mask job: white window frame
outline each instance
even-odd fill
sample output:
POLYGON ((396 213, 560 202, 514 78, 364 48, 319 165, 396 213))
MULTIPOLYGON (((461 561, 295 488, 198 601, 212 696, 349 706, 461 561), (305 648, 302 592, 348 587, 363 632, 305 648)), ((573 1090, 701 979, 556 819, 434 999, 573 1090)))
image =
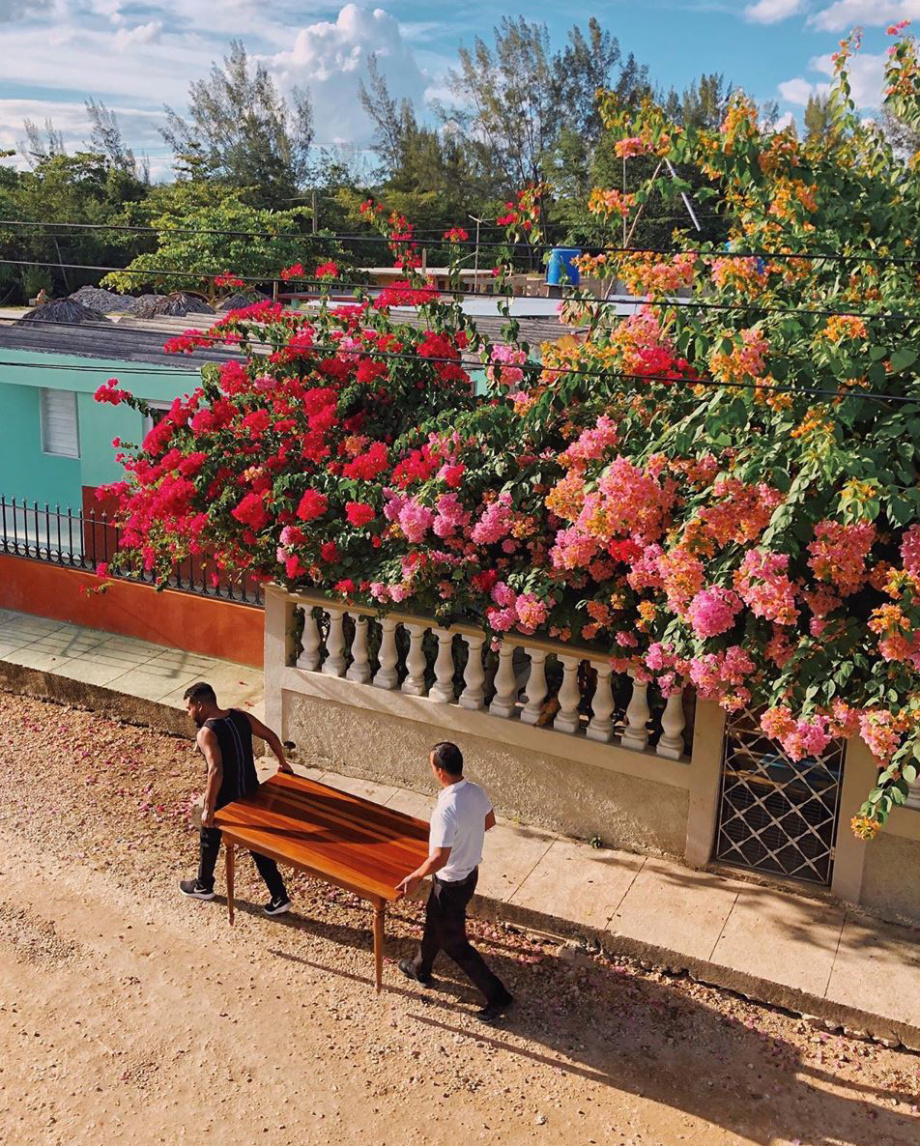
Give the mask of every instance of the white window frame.
POLYGON ((81 456, 77 392, 62 389, 41 387, 39 393, 40 430, 41 450, 44 455, 79 460, 81 456), (58 398, 64 395, 68 396, 72 400, 74 445, 72 451, 53 449, 49 448, 46 403, 52 398, 58 398))
MULTIPOLYGON (((145 400, 147 405, 151 409, 167 412, 172 408, 172 401, 152 400, 145 400)), ((154 428, 154 421, 149 413, 145 413, 143 419, 143 438, 154 428)))

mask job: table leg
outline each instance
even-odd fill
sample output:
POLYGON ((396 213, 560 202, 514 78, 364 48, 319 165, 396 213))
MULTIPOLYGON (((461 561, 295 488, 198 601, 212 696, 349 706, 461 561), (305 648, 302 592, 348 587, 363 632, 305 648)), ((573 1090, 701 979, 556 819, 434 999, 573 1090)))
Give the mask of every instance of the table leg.
POLYGON ((230 841, 225 842, 226 856, 226 874, 227 896, 229 915, 229 921, 232 926, 234 922, 234 887, 235 865, 235 845, 230 841))
POLYGON ((374 947, 376 992, 380 992, 382 987, 384 943, 385 901, 380 901, 374 904, 374 947))

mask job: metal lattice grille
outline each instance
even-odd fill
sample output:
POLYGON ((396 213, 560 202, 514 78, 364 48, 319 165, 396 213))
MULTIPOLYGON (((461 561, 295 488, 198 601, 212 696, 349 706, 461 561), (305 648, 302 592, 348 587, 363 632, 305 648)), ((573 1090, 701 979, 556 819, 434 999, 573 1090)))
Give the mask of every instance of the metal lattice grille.
POLYGON ((746 709, 729 718, 725 731, 716 858, 730 864, 823 884, 830 883, 844 758, 843 741, 831 743, 822 755, 793 762, 780 746, 760 732, 758 719, 746 709))

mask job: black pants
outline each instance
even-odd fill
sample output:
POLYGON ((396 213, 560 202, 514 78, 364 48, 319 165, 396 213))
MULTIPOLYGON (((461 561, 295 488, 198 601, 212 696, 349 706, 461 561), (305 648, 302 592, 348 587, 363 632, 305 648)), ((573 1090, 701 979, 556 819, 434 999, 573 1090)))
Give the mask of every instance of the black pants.
POLYGON ((509 994, 499 978, 490 970, 482 957, 471 945, 466 933, 466 908, 474 893, 479 869, 475 869, 465 880, 454 882, 446 882, 434 877, 426 908, 425 928, 418 952, 413 962, 418 975, 423 978, 430 976, 435 958, 442 949, 464 972, 485 996, 488 1003, 502 1002, 509 994))
MULTIPOLYGON (((197 880, 199 886, 212 892, 214 885, 214 871, 221 844, 222 834, 219 829, 202 827, 200 831, 200 861, 197 880)), ((251 851, 252 858, 260 875, 268 888, 272 899, 286 898, 285 884, 275 861, 251 851)))

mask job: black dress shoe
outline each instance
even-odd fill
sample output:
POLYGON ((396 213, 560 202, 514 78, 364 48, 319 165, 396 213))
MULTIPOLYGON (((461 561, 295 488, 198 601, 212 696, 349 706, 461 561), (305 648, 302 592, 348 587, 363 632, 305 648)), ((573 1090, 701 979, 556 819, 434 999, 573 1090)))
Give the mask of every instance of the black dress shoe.
POLYGON ((507 1010, 514 1003, 514 998, 510 994, 506 993, 505 997, 489 1004, 476 1012, 476 1017, 482 1022, 488 1025, 495 1025, 507 1010))
POLYGON ((398 963, 398 968, 406 977, 427 988, 434 986, 434 979, 430 976, 420 976, 414 965, 409 959, 401 959, 398 963))

